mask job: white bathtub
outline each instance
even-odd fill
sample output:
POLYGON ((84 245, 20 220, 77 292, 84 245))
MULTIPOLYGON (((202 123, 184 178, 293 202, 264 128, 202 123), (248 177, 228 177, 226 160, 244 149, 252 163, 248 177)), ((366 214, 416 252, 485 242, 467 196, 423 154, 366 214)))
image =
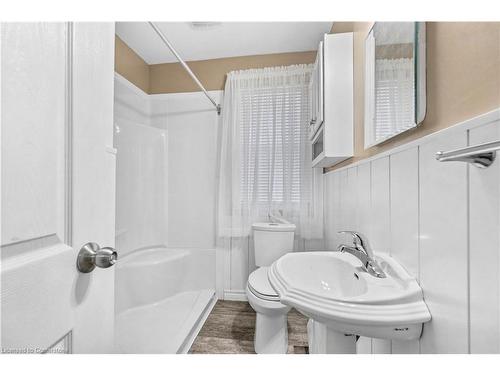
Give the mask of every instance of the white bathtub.
POLYGON ((115 338, 117 353, 178 353, 187 351, 203 319, 215 301, 215 249, 174 249, 160 247, 134 251, 117 262, 115 290, 115 338))

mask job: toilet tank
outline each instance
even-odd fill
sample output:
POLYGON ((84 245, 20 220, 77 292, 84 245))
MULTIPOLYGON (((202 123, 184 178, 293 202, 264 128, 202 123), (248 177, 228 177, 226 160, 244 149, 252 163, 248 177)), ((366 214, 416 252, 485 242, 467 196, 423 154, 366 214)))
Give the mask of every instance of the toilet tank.
POLYGON ((255 263, 257 267, 268 266, 285 254, 293 251, 295 225, 291 224, 273 223, 255 223, 252 225, 253 231, 254 243, 255 263))

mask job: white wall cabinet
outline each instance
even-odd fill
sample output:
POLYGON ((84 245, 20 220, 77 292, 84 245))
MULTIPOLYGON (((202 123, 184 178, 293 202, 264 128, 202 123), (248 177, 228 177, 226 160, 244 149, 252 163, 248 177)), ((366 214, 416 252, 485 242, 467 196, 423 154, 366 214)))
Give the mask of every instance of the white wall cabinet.
POLYGON ((325 34, 324 39, 320 46, 311 85, 311 119, 309 129, 309 134, 312 139, 312 161, 313 167, 329 167, 353 156, 353 33, 343 33, 339 34, 325 34))

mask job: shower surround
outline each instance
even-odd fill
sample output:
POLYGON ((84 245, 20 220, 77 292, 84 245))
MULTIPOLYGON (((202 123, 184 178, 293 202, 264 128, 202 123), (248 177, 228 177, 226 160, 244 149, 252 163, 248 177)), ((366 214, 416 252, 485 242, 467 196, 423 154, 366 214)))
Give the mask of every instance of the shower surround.
POLYGON ((201 93, 191 93, 148 95, 122 77, 115 74, 114 145, 117 150, 116 217, 116 245, 120 259, 116 269, 115 328, 116 351, 122 353, 181 353, 187 351, 215 302, 215 200, 217 132, 218 117, 201 93), (203 160, 196 157, 200 154, 204 155, 203 160), (152 324, 144 325, 145 320, 152 324))

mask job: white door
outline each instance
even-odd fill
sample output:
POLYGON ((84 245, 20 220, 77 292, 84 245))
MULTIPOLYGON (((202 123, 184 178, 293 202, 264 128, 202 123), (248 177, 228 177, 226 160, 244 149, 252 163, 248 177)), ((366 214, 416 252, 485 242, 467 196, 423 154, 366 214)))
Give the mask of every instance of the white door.
POLYGON ((3 352, 45 352, 104 353, 113 351, 114 303, 114 267, 103 269, 97 268, 91 273, 79 273, 76 267, 77 253, 84 244, 91 241, 103 246, 114 246, 115 188, 115 154, 112 145, 114 23, 1 23, 1 192, 1 347, 3 352))

